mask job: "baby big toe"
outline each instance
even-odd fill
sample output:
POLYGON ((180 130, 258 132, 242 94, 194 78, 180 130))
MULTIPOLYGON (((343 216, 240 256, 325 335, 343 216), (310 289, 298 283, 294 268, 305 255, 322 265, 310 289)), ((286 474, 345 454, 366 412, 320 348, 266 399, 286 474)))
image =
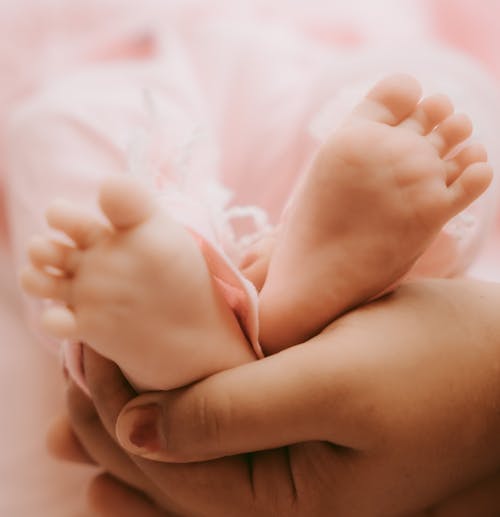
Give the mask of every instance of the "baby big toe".
POLYGON ((417 80, 407 75, 401 74, 388 77, 377 83, 370 91, 362 102, 354 109, 353 116, 366 118, 374 121, 391 125, 397 125, 414 110, 421 96, 421 87, 417 80))
POLYGON ((119 176, 112 176, 105 180, 102 185, 99 198, 101 209, 114 227, 119 230, 126 230, 142 223, 152 214, 154 204, 152 195, 144 185, 134 178, 119 176))
POLYGON ((39 236, 32 239, 28 247, 28 252, 31 262, 35 268, 45 270, 49 268, 55 269, 66 275, 71 275, 76 271, 79 260, 79 252, 75 248, 56 242, 44 237, 39 236))
POLYGON ((68 307, 55 306, 49 308, 44 311, 41 317, 41 323, 44 330, 51 335, 58 338, 66 339, 77 338, 77 324, 75 315, 68 307))

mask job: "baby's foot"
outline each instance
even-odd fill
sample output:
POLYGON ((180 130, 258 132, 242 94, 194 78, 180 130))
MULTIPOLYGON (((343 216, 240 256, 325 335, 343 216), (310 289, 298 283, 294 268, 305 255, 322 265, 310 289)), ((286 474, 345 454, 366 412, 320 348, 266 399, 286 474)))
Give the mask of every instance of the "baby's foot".
POLYGON ((448 155, 471 134, 471 123, 465 115, 453 114, 453 106, 446 96, 437 95, 421 99, 421 89, 417 81, 407 76, 392 76, 378 83, 358 106, 346 122, 321 149, 311 170, 300 185, 288 209, 272 255, 267 278, 262 291, 260 307, 261 341, 267 354, 306 340, 344 311, 382 292, 407 272, 449 219, 464 209, 487 188, 493 175, 481 145, 467 145, 451 159, 448 155))
POLYGON ((193 382, 210 374, 254 359, 254 355, 235 318, 213 281, 198 246, 190 234, 155 203, 150 193, 134 180, 113 177, 102 185, 100 200, 101 207, 110 224, 106 226, 65 202, 57 202, 49 209, 47 217, 51 227, 61 231, 75 243, 73 247, 42 238, 35 239, 30 248, 31 266, 22 273, 22 283, 25 290, 36 296, 61 302, 63 306, 48 308, 41 318, 45 329, 56 337, 82 340, 88 343, 98 352, 116 362, 140 389, 170 389, 193 382))

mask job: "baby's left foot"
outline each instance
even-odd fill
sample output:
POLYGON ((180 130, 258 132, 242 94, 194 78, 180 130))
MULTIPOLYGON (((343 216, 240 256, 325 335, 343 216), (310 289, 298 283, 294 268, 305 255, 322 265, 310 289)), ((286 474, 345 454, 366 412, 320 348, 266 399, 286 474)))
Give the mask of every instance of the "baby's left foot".
POLYGON ((42 317, 46 330, 57 337, 85 341, 98 352, 117 363, 139 389, 170 389, 191 383, 216 372, 253 360, 255 356, 232 311, 216 285, 198 245, 188 231, 174 220, 140 183, 124 178, 109 178, 101 188, 101 207, 109 224, 104 224, 71 205, 56 203, 49 209, 48 220, 52 227, 61 231, 74 242, 74 246, 57 243, 43 237, 34 240, 30 248, 31 265, 22 274, 22 286, 32 295, 60 302, 64 306, 49 308, 42 317))
POLYGON ((394 76, 379 82, 368 94, 345 123, 322 148, 311 170, 305 178, 287 211, 273 251, 267 277, 260 296, 261 343, 267 355, 306 340, 343 312, 381 293, 407 272, 449 219, 464 209, 486 189, 492 178, 491 168, 486 162, 486 152, 481 145, 468 145, 450 159, 449 154, 471 134, 471 123, 466 116, 452 113, 453 107, 447 97, 438 95, 421 99, 421 89, 417 81, 407 76, 394 76))

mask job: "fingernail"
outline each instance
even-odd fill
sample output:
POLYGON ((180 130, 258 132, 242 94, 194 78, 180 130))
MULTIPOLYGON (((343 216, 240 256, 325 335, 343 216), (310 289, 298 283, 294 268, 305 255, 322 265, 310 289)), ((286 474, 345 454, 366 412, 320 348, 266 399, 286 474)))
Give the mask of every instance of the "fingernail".
POLYGON ((159 423, 161 408, 156 404, 149 404, 149 405, 134 407, 127 411, 119 418, 116 431, 119 439, 123 446, 132 452, 155 452, 161 449, 161 440, 159 430, 159 423))

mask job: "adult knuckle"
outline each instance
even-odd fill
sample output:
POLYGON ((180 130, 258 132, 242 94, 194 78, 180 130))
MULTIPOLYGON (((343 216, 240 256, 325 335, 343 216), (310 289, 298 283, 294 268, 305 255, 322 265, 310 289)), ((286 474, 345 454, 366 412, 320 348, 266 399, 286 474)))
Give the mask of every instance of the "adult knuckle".
POLYGON ((165 437, 169 455, 174 461, 193 461, 204 459, 204 455, 210 455, 210 450, 217 450, 221 440, 221 434, 226 412, 215 408, 207 396, 199 395, 189 402, 189 410, 183 412, 181 419, 176 413, 175 403, 166 412, 165 437))

